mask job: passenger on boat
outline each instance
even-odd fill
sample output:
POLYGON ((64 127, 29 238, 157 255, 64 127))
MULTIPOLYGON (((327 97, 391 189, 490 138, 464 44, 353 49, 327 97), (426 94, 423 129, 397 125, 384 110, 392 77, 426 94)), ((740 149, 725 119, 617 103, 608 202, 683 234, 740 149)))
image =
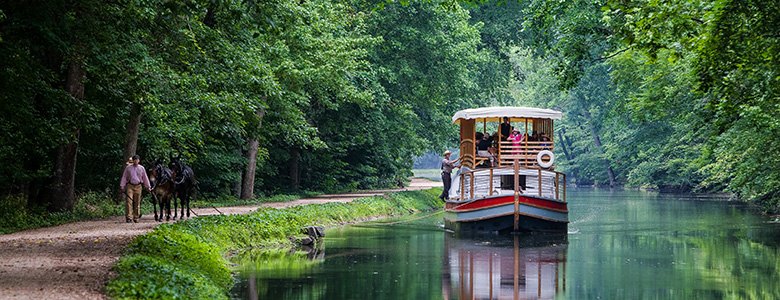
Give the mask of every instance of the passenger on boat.
POLYGON ((547 143, 543 143, 539 145, 545 148, 542 149, 547 150, 551 150, 548 148, 552 145, 549 143, 550 139, 543 133, 541 135, 540 141, 545 142, 547 143))
MULTIPOLYGON (((512 133, 507 140, 515 142, 513 144, 513 145, 515 149, 519 149, 520 143, 521 142, 523 138, 522 134, 520 134, 518 129, 514 128, 512 133)), ((520 154, 518 153, 520 152, 514 152, 511 154, 516 155, 520 154)))
POLYGON ((451 152, 448 150, 443 153, 444 158, 442 161, 442 167, 441 165, 442 173, 441 173, 443 184, 443 191, 439 198, 443 201, 448 201, 449 191, 451 187, 451 177, 452 169, 460 166, 455 164, 455 163, 461 159, 459 158, 451 162, 450 158, 451 152))
POLYGON ((537 132, 538 131, 532 131, 532 133, 529 137, 528 140, 531 141, 539 141, 539 136, 537 132))
POLYGON ((486 134, 484 134, 481 141, 477 145, 477 157, 485 157, 489 159, 491 167, 495 167, 495 157, 489 150, 492 144, 492 137, 486 134))
POLYGON ((501 141, 506 141, 510 135, 511 131, 511 125, 508 117, 503 117, 503 122, 500 126, 501 137, 501 141))

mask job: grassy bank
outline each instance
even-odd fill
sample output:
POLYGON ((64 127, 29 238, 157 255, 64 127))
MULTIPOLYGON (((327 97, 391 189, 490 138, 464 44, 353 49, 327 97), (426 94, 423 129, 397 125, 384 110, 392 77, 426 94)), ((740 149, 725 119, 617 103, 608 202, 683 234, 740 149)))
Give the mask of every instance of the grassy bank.
POLYGON ((262 208, 258 212, 245 215, 215 216, 205 216, 159 226, 152 232, 139 237, 129 245, 126 256, 120 259, 115 268, 119 275, 109 283, 106 289, 109 296, 115 299, 134 299, 141 298, 172 299, 176 298, 225 299, 232 283, 230 264, 225 257, 232 250, 256 247, 293 246, 287 237, 298 235, 301 228, 310 225, 333 226, 356 222, 378 217, 403 215, 443 207, 437 196, 441 189, 431 189, 426 191, 416 191, 393 193, 385 197, 378 196, 358 199, 349 203, 334 203, 314 204, 283 209, 262 208))

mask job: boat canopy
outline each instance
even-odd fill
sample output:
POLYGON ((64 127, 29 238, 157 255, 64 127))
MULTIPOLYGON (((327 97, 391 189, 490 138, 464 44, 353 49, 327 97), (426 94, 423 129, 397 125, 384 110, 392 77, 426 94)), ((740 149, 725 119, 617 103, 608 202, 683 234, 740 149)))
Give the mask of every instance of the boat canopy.
POLYGON ((458 111, 452 118, 452 123, 458 123, 462 120, 484 119, 484 121, 501 121, 501 118, 508 117, 514 121, 519 118, 524 119, 548 119, 561 120, 562 117, 561 112, 547 109, 524 107, 518 107, 506 106, 504 107, 491 107, 468 109, 458 111))

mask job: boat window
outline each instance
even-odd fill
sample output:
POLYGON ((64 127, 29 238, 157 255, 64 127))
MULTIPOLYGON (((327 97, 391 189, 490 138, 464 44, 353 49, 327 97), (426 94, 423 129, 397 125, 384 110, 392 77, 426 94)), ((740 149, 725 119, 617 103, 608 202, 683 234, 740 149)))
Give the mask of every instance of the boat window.
MULTIPOLYGON (((504 190, 514 190, 514 175, 501 175, 501 189, 504 190)), ((526 175, 519 175, 519 179, 518 179, 521 189, 526 190, 526 175)))

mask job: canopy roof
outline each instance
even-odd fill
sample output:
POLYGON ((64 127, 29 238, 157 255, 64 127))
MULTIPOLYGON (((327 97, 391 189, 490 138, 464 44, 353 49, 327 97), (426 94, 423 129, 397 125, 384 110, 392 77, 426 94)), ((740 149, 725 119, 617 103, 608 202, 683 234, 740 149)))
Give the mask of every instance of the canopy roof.
POLYGON ((561 112, 547 109, 524 107, 513 107, 508 106, 504 107, 491 107, 468 109, 458 111, 452 118, 453 123, 458 123, 462 120, 479 119, 485 119, 485 121, 500 121, 504 117, 508 117, 514 119, 520 118, 524 119, 529 118, 548 119, 561 120, 561 112))

